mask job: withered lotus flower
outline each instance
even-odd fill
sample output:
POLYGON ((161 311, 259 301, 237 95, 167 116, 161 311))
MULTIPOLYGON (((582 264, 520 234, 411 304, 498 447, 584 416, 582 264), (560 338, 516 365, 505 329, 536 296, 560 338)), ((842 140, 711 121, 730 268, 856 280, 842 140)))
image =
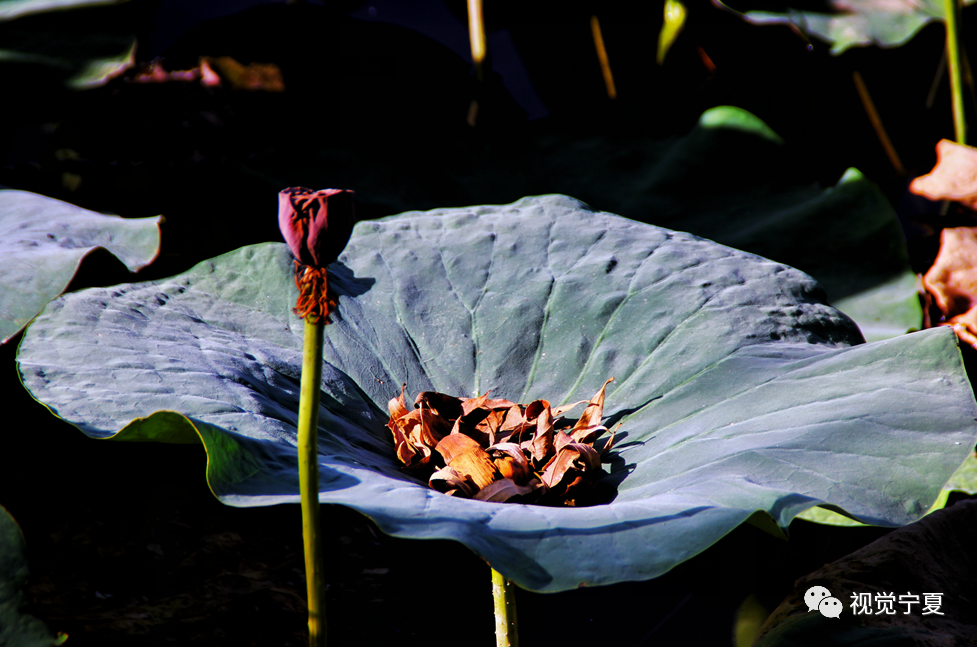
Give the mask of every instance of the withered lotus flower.
POLYGON ((323 318, 328 324, 330 312, 335 308, 335 300, 329 297, 326 266, 337 259, 349 240, 355 220, 353 199, 354 191, 341 189, 326 189, 315 191, 302 187, 293 187, 280 191, 279 196, 279 226, 285 240, 296 261, 295 278, 300 294, 294 313, 303 318, 311 316, 315 319, 323 318))
POLYGON ((430 487, 447 495, 502 503, 517 497, 519 502, 571 506, 603 502, 594 492, 595 481, 602 475, 601 458, 613 445, 613 435, 598 452, 593 443, 607 430, 601 423, 606 388, 610 378, 590 401, 581 401, 554 408, 545 399, 522 405, 503 399, 488 399, 488 393, 474 398, 464 399, 430 391, 418 393, 413 411, 407 407, 405 389, 388 403, 390 419, 387 425, 393 436, 396 454, 406 469, 427 473, 430 487), (561 415, 571 409, 586 403, 586 409, 573 426, 561 415))

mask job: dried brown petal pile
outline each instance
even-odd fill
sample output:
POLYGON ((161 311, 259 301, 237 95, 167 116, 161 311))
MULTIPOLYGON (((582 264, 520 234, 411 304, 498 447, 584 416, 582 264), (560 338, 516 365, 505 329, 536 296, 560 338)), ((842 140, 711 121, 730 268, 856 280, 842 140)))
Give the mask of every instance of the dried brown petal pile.
POLYGON ((602 473, 601 458, 613 445, 613 434, 599 452, 593 444, 607 429, 601 424, 606 387, 612 377, 589 402, 583 401, 553 408, 547 400, 537 400, 525 405, 502 399, 488 399, 488 393, 475 398, 463 399, 436 392, 422 392, 416 397, 413 409, 407 408, 405 386, 400 396, 389 401, 390 419, 388 426, 392 433, 397 455, 406 468, 427 475, 432 488, 449 495, 495 502, 514 501, 547 505, 583 505, 604 502, 595 484, 602 473), (587 404, 580 418, 574 423, 561 416, 581 404, 587 404))

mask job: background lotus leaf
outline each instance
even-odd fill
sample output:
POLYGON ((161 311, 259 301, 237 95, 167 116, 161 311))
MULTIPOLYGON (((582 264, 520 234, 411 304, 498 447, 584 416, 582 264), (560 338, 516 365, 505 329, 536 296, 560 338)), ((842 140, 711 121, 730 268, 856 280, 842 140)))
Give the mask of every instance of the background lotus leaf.
POLYGON ((118 4, 129 0, 0 0, 0 20, 8 20, 30 14, 92 6, 118 4))
POLYGON ((93 88, 120 74, 134 64, 136 45, 134 15, 141 9, 128 7, 125 0, 0 0, 0 69, 3 73, 7 87, 44 95, 62 85, 75 90, 93 88))
POLYGON ((0 343, 6 342, 30 321, 44 306, 67 287, 84 257, 96 248, 104 248, 120 259, 129 270, 135 272, 151 263, 158 254, 160 242, 159 218, 128 219, 95 213, 67 203, 24 191, 0 190, 0 265, 0 343))
MULTIPOLYGON (((798 512, 817 504, 831 504, 869 523, 899 526, 921 516, 975 444, 977 410, 952 331, 936 329, 865 345, 851 320, 823 303, 823 291, 811 278, 789 267, 691 236, 597 212, 566 196, 543 196, 505 205, 416 212, 357 225, 346 252, 331 267, 330 283, 339 295, 339 316, 327 329, 320 415, 321 501, 349 506, 369 515, 384 531, 402 537, 456 539, 527 589, 550 591, 655 577, 700 552, 758 512, 784 529, 798 512), (621 437, 607 480, 619 489, 612 504, 577 509, 486 503, 444 496, 397 469, 384 406, 405 382, 410 395, 426 389, 463 395, 485 392, 523 402, 542 397, 558 403, 588 398, 612 375, 604 412, 621 437)), ((24 385, 53 412, 95 438, 192 442, 196 435, 207 447, 209 487, 228 505, 251 506, 298 501, 295 444, 302 324, 290 313, 296 297, 287 247, 271 243, 239 249, 166 280, 68 294, 50 304, 25 333, 17 358, 24 385)))
MULTIPOLYGON (((749 22, 759 25, 772 24, 790 24, 807 34, 819 37, 832 45, 831 54, 840 54, 851 46, 876 45, 883 47, 894 47, 902 45, 911 39, 919 30, 930 22, 944 20, 944 0, 829 0, 828 4, 836 13, 828 13, 790 8, 784 13, 761 11, 748 11, 742 14, 718 0, 713 0, 714 4, 739 15, 749 22)), ((964 6, 973 4, 974 0, 963 0, 964 6)))
POLYGON ((54 636, 41 621, 31 616, 20 613, 21 606, 25 603, 24 596, 21 590, 27 581, 28 571, 25 539, 17 523, 6 510, 0 505, 0 645, 7 647, 44 647, 59 644, 54 636))

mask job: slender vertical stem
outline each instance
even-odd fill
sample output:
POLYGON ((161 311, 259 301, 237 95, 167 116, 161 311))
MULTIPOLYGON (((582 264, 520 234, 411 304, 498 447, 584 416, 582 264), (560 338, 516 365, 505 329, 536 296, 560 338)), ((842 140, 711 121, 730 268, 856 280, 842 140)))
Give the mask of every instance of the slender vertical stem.
POLYGON ((960 23, 960 14, 958 0, 944 0, 944 8, 946 24, 946 48, 951 87, 953 116, 956 142, 960 144, 966 144, 966 124, 964 112, 960 50, 958 39, 960 23))
POLYGON ((481 81, 483 77, 483 73, 482 66, 487 52, 486 38, 483 19, 482 0, 467 0, 471 52, 475 67, 477 80, 481 81))
POLYGON ((487 53, 487 47, 482 8, 482 0, 467 0, 468 17, 471 53, 475 68, 475 75, 479 88, 476 92, 476 96, 471 102, 466 120, 469 126, 475 127, 478 118, 479 104, 478 96, 484 92, 481 87, 485 74, 484 66, 487 53))
POLYGON ((492 569, 492 585, 496 625, 496 647, 518 647, 518 628, 515 598, 515 584, 501 575, 496 570, 492 569))
POLYGON ((853 79, 864 108, 867 114, 879 140, 883 147, 889 160, 896 172, 900 175, 905 175, 905 170, 897 153, 889 138, 865 84, 859 72, 854 70, 853 75, 853 79))
POLYGON ((321 319, 312 322, 313 316, 308 316, 305 320, 303 357, 298 426, 298 451, 300 488, 309 619, 310 647, 326 647, 325 589, 323 559, 320 538, 319 476, 317 442, 319 399, 321 381, 324 325, 321 319))
POLYGON ((596 15, 592 15, 590 19, 590 24, 595 47, 602 72, 608 97, 612 100, 616 98, 616 89, 611 68, 605 46, 599 21, 596 15))

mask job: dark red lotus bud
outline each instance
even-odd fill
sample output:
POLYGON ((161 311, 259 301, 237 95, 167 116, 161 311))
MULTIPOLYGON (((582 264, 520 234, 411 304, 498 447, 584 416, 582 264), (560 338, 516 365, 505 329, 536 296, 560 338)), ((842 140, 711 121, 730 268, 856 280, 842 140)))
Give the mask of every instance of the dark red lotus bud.
POLYGON ((329 294, 326 266, 337 259, 349 240, 354 222, 353 191, 338 189, 327 189, 316 191, 300 187, 292 187, 279 192, 279 221, 280 229, 296 261, 295 281, 299 291, 299 298, 294 312, 303 318, 311 316, 313 322, 321 318, 329 323, 329 313, 336 307, 336 299, 329 294))
POLYGON ((301 187, 292 187, 279 192, 279 223, 280 229, 292 253, 301 264, 317 267, 323 267, 336 260, 348 242, 355 221, 353 201, 354 191, 339 189, 326 189, 315 191, 301 187))

